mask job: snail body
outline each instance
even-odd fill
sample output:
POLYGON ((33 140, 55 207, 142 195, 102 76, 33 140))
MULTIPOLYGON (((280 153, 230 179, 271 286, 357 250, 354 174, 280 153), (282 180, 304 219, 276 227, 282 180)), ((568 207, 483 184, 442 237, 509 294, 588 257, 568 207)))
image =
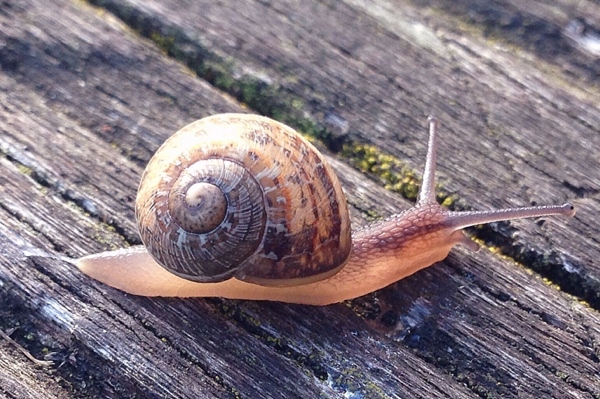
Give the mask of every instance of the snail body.
POLYGON ((479 246, 461 232, 464 227, 501 220, 561 214, 571 216, 575 213, 572 205, 530 207, 486 212, 452 212, 441 207, 435 200, 434 183, 437 140, 437 121, 430 117, 430 137, 423 182, 417 203, 413 208, 351 233, 347 204, 337 177, 322 155, 307 141, 287 126, 262 116, 239 114, 221 114, 199 120, 183 128, 165 142, 150 161, 143 175, 136 201, 136 217, 144 246, 86 256, 75 261, 79 269, 93 278, 129 293, 148 296, 219 297, 324 305, 360 296, 384 287, 445 258, 454 245, 461 244, 475 251, 479 246))

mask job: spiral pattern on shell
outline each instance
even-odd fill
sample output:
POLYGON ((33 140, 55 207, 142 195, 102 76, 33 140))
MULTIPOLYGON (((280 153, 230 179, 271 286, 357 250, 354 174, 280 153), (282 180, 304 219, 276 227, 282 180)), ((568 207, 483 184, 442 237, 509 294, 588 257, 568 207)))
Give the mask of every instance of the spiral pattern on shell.
POLYGON ((232 277, 261 285, 295 285, 326 278, 342 267, 351 251, 350 223, 346 201, 335 173, 315 148, 291 128, 265 117, 241 114, 222 114, 196 121, 183 128, 167 140, 152 158, 143 175, 136 201, 136 214, 141 237, 151 255, 166 269, 183 278, 201 282, 218 282, 232 277))

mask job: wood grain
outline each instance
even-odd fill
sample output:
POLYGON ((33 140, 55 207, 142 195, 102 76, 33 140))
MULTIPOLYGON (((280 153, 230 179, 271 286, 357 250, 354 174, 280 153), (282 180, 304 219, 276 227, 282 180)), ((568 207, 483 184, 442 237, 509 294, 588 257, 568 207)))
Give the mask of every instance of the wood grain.
POLYGON ((105 0, 88 3, 65 0, 5 0, 0 7, 0 327, 36 358, 55 361, 53 367, 37 367, 10 343, 0 340, 0 396, 11 398, 130 397, 150 398, 249 397, 480 398, 592 398, 600 396, 600 282, 598 234, 599 129, 598 59, 581 41, 600 26, 598 4, 562 1, 549 6, 538 2, 406 2, 349 0, 334 2, 251 1, 221 2, 105 0), (300 127, 313 126, 325 142, 318 143, 339 174, 352 207, 353 224, 362 225, 375 215, 385 216, 410 206, 406 200, 382 187, 387 183, 380 174, 360 172, 343 155, 353 146, 368 146, 416 171, 422 169, 426 140, 426 115, 434 111, 443 124, 439 179, 446 192, 477 209, 534 203, 575 202, 579 212, 573 220, 521 221, 475 232, 490 247, 502 246, 505 257, 486 248, 475 254, 457 248, 447 260, 370 296, 324 308, 244 301, 153 299, 130 296, 85 278, 64 259, 138 243, 133 213, 133 198, 144 165, 162 141, 180 127, 205 115, 228 111, 264 113, 300 127), (567 36, 563 28, 582 15, 590 26, 578 36, 567 36))

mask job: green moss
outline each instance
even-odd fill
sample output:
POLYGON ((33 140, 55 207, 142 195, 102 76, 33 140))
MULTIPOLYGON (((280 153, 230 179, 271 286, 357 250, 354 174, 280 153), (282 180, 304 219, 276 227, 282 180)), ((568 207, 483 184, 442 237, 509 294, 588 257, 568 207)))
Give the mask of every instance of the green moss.
POLYGON ((234 78, 230 75, 224 74, 218 74, 215 78, 215 85, 225 91, 230 91, 234 86, 236 82, 234 78))
POLYGON ((462 206, 458 204, 461 202, 460 198, 456 195, 452 194, 454 195, 449 195, 444 198, 442 202, 442 205, 446 207, 451 209, 455 209, 458 207, 462 207, 462 206))
POLYGON ((382 218, 382 215, 376 211, 372 209, 369 209, 365 211, 365 216, 370 220, 378 220, 382 218))
POLYGON ((241 393, 236 389, 237 388, 231 387, 231 393, 232 393, 234 398, 240 398, 242 397, 241 393))
POLYGON ((365 173, 371 174, 377 176, 386 189, 399 193, 407 199, 415 200, 417 197, 420 181, 415 174, 406 164, 395 157, 389 154, 382 153, 377 147, 371 145, 355 143, 347 143, 342 148, 342 155, 353 163, 354 166, 365 173))
POLYGON ((32 169, 24 165, 19 163, 18 166, 18 170, 23 174, 29 176, 31 176, 33 172, 32 169))
POLYGON ((164 35, 157 31, 152 31, 149 35, 150 40, 151 40, 166 54, 170 54, 175 44, 175 36, 171 35, 164 35))
POLYGON ((557 377, 565 381, 569 378, 569 375, 567 373, 559 371, 556 371, 556 373, 557 377))
POLYGON ((389 396, 378 386, 372 382, 368 381, 367 381, 363 389, 364 397, 369 398, 388 398, 389 396))
POLYGON ((360 397, 371 398, 389 398, 389 396, 378 386, 374 383, 368 380, 368 377, 361 372, 358 367, 354 366, 342 371, 337 377, 333 379, 334 384, 342 389, 352 393, 359 393, 360 397))
POLYGON ((291 103, 292 107, 297 110, 302 110, 304 106, 304 101, 303 101, 300 99, 293 99, 291 103))

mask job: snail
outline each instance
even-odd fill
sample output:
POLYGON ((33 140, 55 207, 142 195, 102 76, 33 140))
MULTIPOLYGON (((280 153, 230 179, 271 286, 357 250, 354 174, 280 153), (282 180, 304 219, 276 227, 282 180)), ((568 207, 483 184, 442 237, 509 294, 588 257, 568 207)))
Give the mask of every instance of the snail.
POLYGON ((384 287, 444 259, 456 243, 475 251, 480 247, 465 235, 461 229, 469 226, 510 219, 557 215, 574 216, 575 210, 572 204, 529 207, 491 211, 455 212, 442 208, 435 200, 435 171, 438 121, 430 116, 429 141, 422 185, 416 205, 411 209, 351 232, 347 203, 335 173, 320 153, 306 140, 289 127, 266 117, 242 114, 219 114, 193 122, 170 137, 153 156, 143 174, 136 200, 135 211, 141 238, 145 245, 81 257, 74 262, 82 272, 106 284, 132 294, 148 296, 195 297, 221 297, 235 299, 266 300, 317 305, 326 305, 361 296, 384 287))

